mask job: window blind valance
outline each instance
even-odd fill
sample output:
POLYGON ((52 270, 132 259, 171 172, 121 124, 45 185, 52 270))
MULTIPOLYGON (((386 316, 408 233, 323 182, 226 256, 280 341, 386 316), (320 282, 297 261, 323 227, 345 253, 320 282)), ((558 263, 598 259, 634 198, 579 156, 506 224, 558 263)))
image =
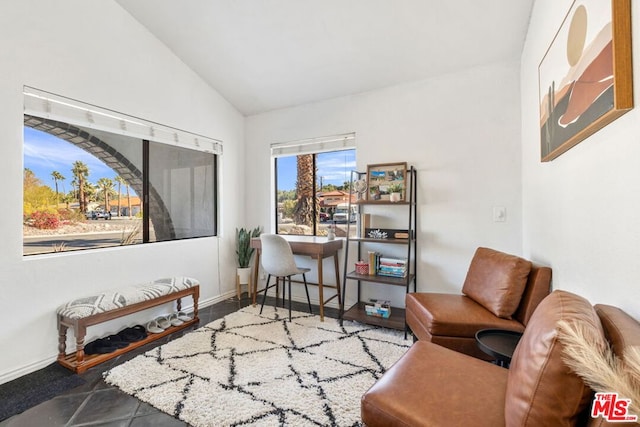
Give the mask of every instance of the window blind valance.
POLYGON ((68 123, 73 125, 85 127, 176 146, 221 155, 223 150, 221 141, 195 134, 124 114, 88 104, 33 88, 25 86, 23 90, 24 96, 24 113, 30 115, 68 123))
POLYGON ((336 135, 325 137, 320 137, 296 141, 275 143, 271 144, 271 156, 276 157, 300 155, 345 150, 356 148, 355 141, 355 133, 347 133, 349 134, 336 135))

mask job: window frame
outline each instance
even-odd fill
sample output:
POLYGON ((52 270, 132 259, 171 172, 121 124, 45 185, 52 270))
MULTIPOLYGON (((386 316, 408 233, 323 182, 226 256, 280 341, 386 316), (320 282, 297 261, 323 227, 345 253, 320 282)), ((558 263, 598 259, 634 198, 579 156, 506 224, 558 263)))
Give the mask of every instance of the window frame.
MULTIPOLYGON (((23 116, 23 145, 27 143, 25 130, 29 128, 48 134, 64 143, 76 146, 102 162, 117 175, 123 174, 113 165, 117 164, 132 172, 126 181, 141 179, 137 184, 142 190, 142 194, 135 193, 139 198, 142 211, 142 240, 136 239, 136 245, 141 244, 219 236, 219 158, 222 153, 222 143, 216 140, 148 121, 110 110, 73 100, 24 86, 25 106, 23 116), (183 235, 194 234, 186 237, 178 237, 172 231, 171 238, 151 239, 150 230, 152 225, 150 207, 150 168, 154 167, 149 161, 151 143, 171 146, 178 150, 189 150, 212 158, 204 161, 205 181, 210 182, 213 187, 210 191, 206 189, 199 191, 201 205, 212 211, 198 220, 196 216, 192 216, 201 227, 202 236, 186 227, 183 235), (108 138, 102 139, 107 133, 118 138, 123 137, 140 142, 140 157, 135 160, 126 154, 129 150, 125 149, 124 154, 118 152, 118 145, 122 151, 123 140, 111 139, 111 146, 108 138), (89 140, 81 138, 93 138, 101 144, 101 148, 109 148, 115 158, 111 164, 105 159, 106 155, 99 155, 89 149, 97 146, 76 143, 76 138, 84 143, 89 140), (69 129, 69 134, 63 136, 54 132, 61 129, 69 129), (140 165, 141 171, 134 173, 136 161, 140 165), (148 132, 147 137, 143 137, 144 132, 148 132)), ((53 248, 47 251, 25 252, 27 235, 23 233, 23 257, 111 248, 124 245, 122 241, 104 246, 99 245, 87 247, 67 248, 60 252, 53 248)), ((191 196, 193 199, 193 186, 202 182, 194 180, 192 168, 190 182, 192 187, 191 196)), ((40 185, 50 187, 43 179, 39 179, 40 185)), ((28 167, 24 153, 23 159, 24 169, 28 167)), ((67 237, 70 233, 57 235, 55 237, 67 237)), ((113 204, 105 202, 105 210, 113 204)), ((196 209, 192 203, 190 210, 196 209)), ((172 164, 164 165, 170 169, 172 164)), ((197 167, 193 162, 191 168, 197 167)), ((161 204, 163 199, 159 193, 161 204)), ((167 209, 166 214, 172 213, 167 209)))
MULTIPOLYGON (((276 234, 280 234, 279 221, 279 187, 278 180, 279 172, 278 159, 285 157, 296 157, 300 155, 312 155, 313 181, 312 193, 314 200, 317 200, 319 191, 318 184, 317 156, 322 154, 339 152, 344 151, 352 151, 356 154, 355 133, 348 133, 350 134, 337 135, 326 137, 313 138, 304 140, 281 143, 276 143, 271 145, 274 189, 273 188, 274 202, 273 208, 274 216, 274 229, 276 234)), ((315 203, 313 205, 312 234, 305 234, 309 236, 322 236, 319 234, 321 222, 320 217, 319 205, 315 203)))

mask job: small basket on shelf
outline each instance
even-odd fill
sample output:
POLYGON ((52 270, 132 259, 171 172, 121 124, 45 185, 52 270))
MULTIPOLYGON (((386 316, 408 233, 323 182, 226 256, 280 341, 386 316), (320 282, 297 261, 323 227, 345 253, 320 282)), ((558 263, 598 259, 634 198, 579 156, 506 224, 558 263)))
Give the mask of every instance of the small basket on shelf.
POLYGON ((364 275, 368 275, 369 271, 369 264, 363 261, 359 261, 355 263, 355 271, 357 274, 364 275))

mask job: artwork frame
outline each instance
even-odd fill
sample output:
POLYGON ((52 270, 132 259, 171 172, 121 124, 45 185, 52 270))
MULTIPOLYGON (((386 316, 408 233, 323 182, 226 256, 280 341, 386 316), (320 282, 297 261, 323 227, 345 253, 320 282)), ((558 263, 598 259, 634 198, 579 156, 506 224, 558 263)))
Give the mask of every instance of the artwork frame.
POLYGON ((540 122, 540 145, 542 162, 551 161, 632 109, 633 101, 631 34, 631 0, 574 0, 538 67, 540 122))
POLYGON ((367 165, 367 185, 366 200, 369 202, 401 202, 405 201, 407 185, 407 162, 400 162, 398 163, 393 163, 375 164, 367 165), (394 191, 393 186, 400 186, 400 191, 394 191))

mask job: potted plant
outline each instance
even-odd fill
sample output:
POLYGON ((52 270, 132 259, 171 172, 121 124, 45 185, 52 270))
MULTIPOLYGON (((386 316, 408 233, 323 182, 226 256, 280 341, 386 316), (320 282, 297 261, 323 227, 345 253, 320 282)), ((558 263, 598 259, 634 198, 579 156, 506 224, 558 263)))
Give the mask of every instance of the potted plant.
POLYGON ((390 194, 390 201, 393 202, 397 202, 401 200, 402 198, 402 194, 403 188, 401 184, 395 183, 390 185, 389 184, 388 191, 390 194))
POLYGON ((237 271, 238 281, 240 285, 249 283, 250 273, 251 270, 249 266, 253 254, 255 250, 250 245, 251 238, 258 237, 261 233, 261 227, 257 227, 252 230, 243 228, 237 229, 236 227, 236 248, 237 262, 238 266, 237 271))

